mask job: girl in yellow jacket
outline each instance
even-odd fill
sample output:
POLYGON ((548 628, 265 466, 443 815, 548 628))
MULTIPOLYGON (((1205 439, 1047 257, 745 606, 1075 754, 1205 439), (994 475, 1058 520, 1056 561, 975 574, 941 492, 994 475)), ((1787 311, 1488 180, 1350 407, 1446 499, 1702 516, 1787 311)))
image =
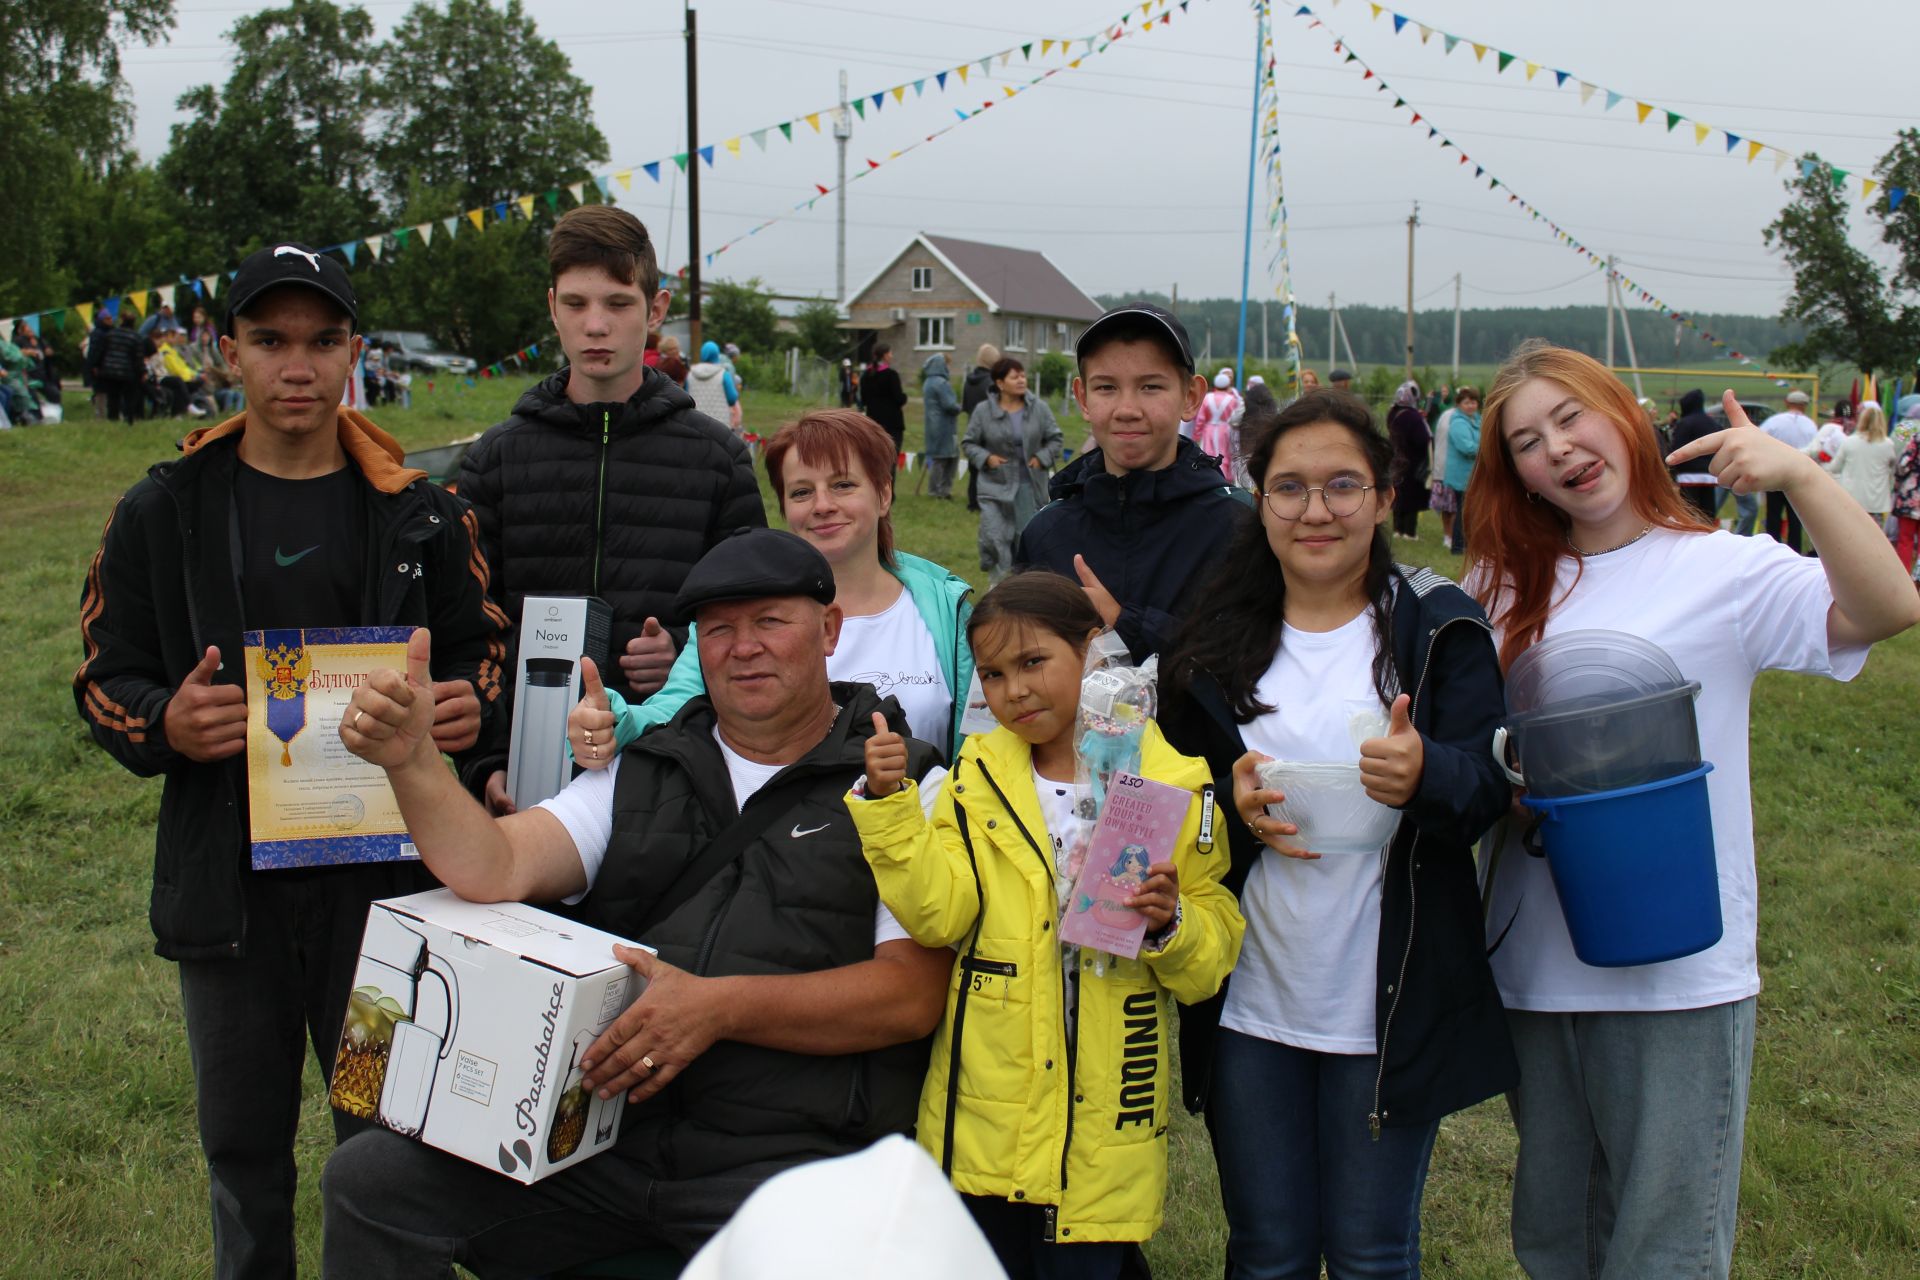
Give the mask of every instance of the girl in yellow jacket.
POLYGON ((1060 943, 1060 911, 1092 830, 1075 769, 1074 740, 1084 655, 1103 622, 1080 587, 1050 572, 1030 572, 1007 578, 980 601, 967 628, 981 684, 999 730, 967 739, 928 820, 907 769, 905 744, 882 723, 867 749, 867 775, 847 800, 884 904, 918 943, 956 948, 954 975, 919 1112, 918 1139, 940 1161, 1011 1277, 1111 1279, 1145 1272, 1137 1249, 1160 1225, 1167 1167, 1171 998, 1192 1004, 1214 995, 1237 958, 1245 921, 1220 882, 1228 861, 1206 764, 1173 751, 1150 722, 1143 738, 1140 773, 1151 779, 1195 793, 1171 859, 1154 863, 1130 905, 1147 917, 1147 933, 1138 960, 1124 960, 1060 943))

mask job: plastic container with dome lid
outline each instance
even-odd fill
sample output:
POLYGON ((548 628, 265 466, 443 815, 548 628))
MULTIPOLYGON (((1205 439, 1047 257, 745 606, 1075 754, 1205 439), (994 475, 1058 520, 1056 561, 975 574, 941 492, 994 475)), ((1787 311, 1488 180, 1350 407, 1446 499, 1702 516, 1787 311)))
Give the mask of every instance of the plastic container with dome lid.
POLYGON ((1508 773, 1532 794, 1544 797, 1587 795, 1636 786, 1689 773, 1701 765, 1694 701, 1701 685, 1685 679, 1665 651, 1639 636, 1608 630, 1581 630, 1554 636, 1531 647, 1516 660, 1505 685, 1510 716, 1496 749, 1505 761, 1505 743, 1511 741, 1519 766, 1508 773))

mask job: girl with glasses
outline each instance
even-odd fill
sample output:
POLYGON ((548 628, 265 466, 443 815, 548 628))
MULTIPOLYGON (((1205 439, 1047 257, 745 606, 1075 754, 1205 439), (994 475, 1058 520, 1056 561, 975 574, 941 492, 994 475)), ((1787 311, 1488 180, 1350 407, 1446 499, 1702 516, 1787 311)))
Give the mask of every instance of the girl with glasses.
POLYGON ((1394 565, 1385 529, 1396 493, 1387 480, 1393 450, 1361 400, 1343 392, 1310 390, 1251 438, 1248 468, 1260 497, 1260 519, 1241 535, 1163 665, 1161 724, 1179 751, 1205 755, 1217 778, 1232 774, 1231 867, 1227 877, 1248 924, 1240 960, 1220 998, 1182 1011, 1182 1064, 1187 1106, 1205 1112, 1224 1191, 1230 1277, 1318 1276, 1418 1276, 1420 1197, 1440 1117, 1508 1089, 1517 1072, 1485 954, 1471 843, 1506 810, 1509 790, 1489 747, 1503 712, 1502 681, 1484 614, 1461 590, 1428 570, 1394 565), (1289 822, 1267 811, 1289 798, 1261 784, 1256 767, 1266 759, 1347 766, 1348 816, 1337 819, 1305 792, 1292 798, 1289 822))

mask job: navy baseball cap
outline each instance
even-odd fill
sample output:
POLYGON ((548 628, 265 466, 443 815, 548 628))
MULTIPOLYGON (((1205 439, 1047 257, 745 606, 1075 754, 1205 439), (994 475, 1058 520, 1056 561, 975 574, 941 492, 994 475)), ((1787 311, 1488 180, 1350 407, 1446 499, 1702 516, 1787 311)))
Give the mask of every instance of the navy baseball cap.
POLYGON ((1081 333, 1075 345, 1075 362, 1083 362, 1089 352, 1116 338, 1146 338, 1170 340, 1183 368, 1191 374, 1195 366, 1190 338, 1183 324, 1171 311, 1150 303, 1132 303, 1113 308, 1103 314, 1081 333))
POLYGON ((243 261, 229 288, 224 327, 227 334, 232 336, 234 319, 265 291, 284 285, 300 285, 322 292, 346 312, 353 326, 357 328, 357 298, 346 270, 339 260, 305 245, 293 242, 282 242, 258 250, 243 261))
POLYGON ((689 620, 702 605, 715 602, 793 596, 809 597, 823 604, 833 604, 837 590, 830 565, 816 547, 791 532, 760 527, 741 528, 712 547, 690 570, 674 600, 675 612, 689 620))

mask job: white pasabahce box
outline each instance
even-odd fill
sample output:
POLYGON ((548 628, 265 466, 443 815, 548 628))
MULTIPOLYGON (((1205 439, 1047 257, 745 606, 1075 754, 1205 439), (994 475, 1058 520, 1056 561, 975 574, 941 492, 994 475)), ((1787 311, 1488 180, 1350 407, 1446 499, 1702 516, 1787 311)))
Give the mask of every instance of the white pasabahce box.
POLYGON ((335 1107, 528 1183, 608 1149, 617 1137, 625 1093, 603 1100, 581 1085, 580 1056, 643 990, 644 981, 612 955, 613 944, 639 945, 518 902, 479 905, 440 889, 372 903, 335 1064, 330 1100, 335 1107))
POLYGON ((593 657, 606 678, 612 615, 610 605, 596 597, 529 597, 525 599, 519 628, 507 787, 516 807, 522 811, 558 793, 571 778, 571 762, 567 748, 566 720, 581 691, 579 660, 582 655, 593 657))

